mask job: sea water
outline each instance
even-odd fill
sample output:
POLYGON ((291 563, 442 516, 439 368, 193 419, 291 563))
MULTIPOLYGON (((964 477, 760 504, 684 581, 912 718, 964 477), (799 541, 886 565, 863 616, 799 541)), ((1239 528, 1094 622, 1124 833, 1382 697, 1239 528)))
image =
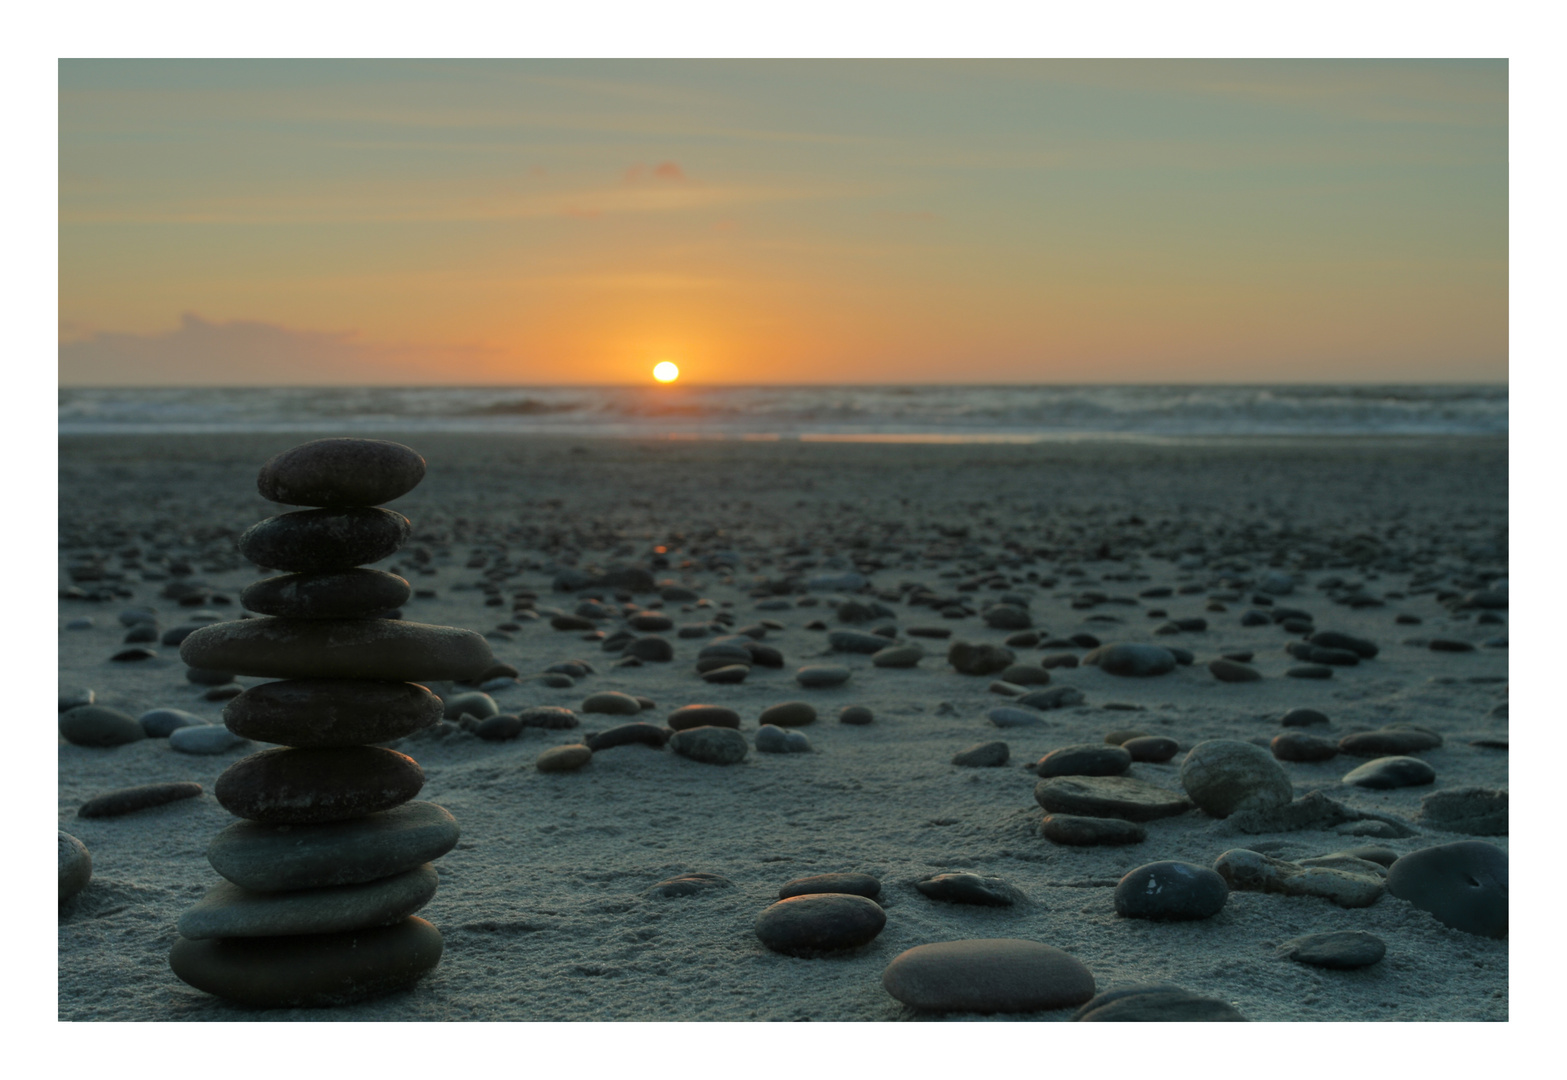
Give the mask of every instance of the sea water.
POLYGON ((842 440, 933 442, 1026 442, 1073 439, 1173 439, 1234 436, 1503 435, 1508 431, 1508 393, 1506 385, 1114 386, 911 386, 753 387, 673 385, 637 387, 60 389, 58 400, 59 434, 283 432, 374 436, 378 432, 514 433, 591 437, 842 440))

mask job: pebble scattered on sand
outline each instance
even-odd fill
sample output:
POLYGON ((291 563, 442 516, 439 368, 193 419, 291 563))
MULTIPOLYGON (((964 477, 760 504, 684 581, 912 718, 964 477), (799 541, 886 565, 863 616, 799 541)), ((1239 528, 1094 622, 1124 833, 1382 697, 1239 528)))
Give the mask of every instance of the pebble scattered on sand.
POLYGON ((967 939, 919 945, 900 954, 884 970, 881 983, 889 995, 915 1010, 934 1012, 1022 1013, 1068 1008, 1088 1002, 1095 993, 1095 981, 1087 966, 1070 954, 1041 942, 1019 939, 967 939))

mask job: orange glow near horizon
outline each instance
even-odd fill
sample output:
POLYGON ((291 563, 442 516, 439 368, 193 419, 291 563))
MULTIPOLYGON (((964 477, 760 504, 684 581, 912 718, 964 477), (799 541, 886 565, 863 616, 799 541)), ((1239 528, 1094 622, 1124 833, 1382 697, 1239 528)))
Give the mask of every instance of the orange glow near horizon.
POLYGON ((679 368, 672 362, 665 361, 657 364, 653 369, 653 377, 659 382, 665 384, 674 382, 679 376, 679 368))

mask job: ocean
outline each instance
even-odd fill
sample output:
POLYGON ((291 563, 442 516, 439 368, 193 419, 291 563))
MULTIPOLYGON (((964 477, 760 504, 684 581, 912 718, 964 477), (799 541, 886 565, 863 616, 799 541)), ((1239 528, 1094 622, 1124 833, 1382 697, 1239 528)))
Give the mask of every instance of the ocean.
POLYGON ((60 435, 277 432, 374 436, 378 432, 436 432, 687 439, 926 442, 1030 442, 1095 439, 1160 440, 1237 436, 1504 435, 1508 430, 1508 390, 1505 385, 1291 386, 955 386, 711 387, 678 385, 637 387, 60 389, 57 424, 60 435))

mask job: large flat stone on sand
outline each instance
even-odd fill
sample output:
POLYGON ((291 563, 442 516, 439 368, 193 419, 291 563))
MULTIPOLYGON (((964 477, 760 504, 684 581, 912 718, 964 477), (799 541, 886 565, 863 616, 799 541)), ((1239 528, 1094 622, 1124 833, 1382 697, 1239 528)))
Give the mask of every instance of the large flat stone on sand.
POLYGON ((1095 995, 1094 977, 1081 962, 1059 949, 1034 941, 1015 939, 972 939, 921 945, 903 952, 884 969, 882 985, 898 1001, 919 1010, 994 1013, 1032 1012, 1082 1005, 1095 995))
POLYGON ((1193 804, 1183 795, 1144 781, 1128 777, 1061 776, 1042 780, 1035 786, 1034 797, 1041 807, 1053 814, 1116 818, 1136 822, 1146 822, 1183 813, 1193 808, 1193 804))
POLYGON ((424 907, 438 890, 438 876, 433 866, 427 863, 406 872, 359 884, 285 892, 253 893, 224 880, 214 887, 193 907, 180 916, 177 926, 179 934, 188 939, 240 937, 271 937, 299 934, 335 933, 397 923, 424 907))
POLYGON ((270 617, 219 623, 203 627, 185 638, 180 647, 181 659, 190 666, 217 669, 244 675, 288 679, 459 680, 477 676, 496 662, 484 636, 464 629, 394 620, 302 620, 270 617))
POLYGON ((442 951, 442 937, 433 925, 413 916, 394 925, 339 933, 258 938, 176 939, 168 960, 176 976, 195 988, 251 1008, 337 1006, 405 988, 438 965, 442 951))
POLYGON ((461 832, 451 813, 433 803, 418 801, 351 821, 317 825, 278 826, 248 821, 238 822, 217 833, 207 848, 208 861, 221 876, 243 888, 263 893, 366 882, 406 871, 444 855, 455 846, 461 832))
POLYGON ((410 735, 440 721, 443 714, 443 702, 426 687, 411 682, 344 679, 279 680, 254 686, 229 701, 222 712, 228 730, 246 738, 293 747, 342 747, 384 742, 410 735))

